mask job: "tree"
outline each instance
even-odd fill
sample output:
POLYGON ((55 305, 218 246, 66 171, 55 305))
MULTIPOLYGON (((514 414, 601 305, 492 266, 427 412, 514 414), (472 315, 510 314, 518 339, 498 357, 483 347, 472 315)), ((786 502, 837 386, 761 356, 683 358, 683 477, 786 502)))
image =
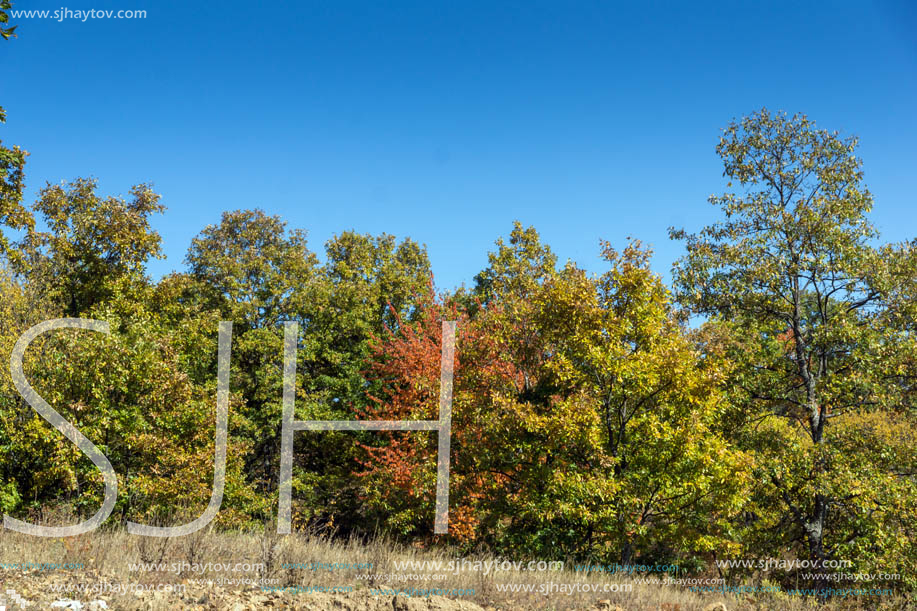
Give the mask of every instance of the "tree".
POLYGON ((591 537, 604 537, 619 554, 622 564, 630 564, 636 559, 672 559, 685 554, 737 548, 728 518, 739 508, 748 484, 749 456, 735 449, 717 430, 717 422, 727 405, 721 389, 730 365, 715 355, 702 355, 688 339, 662 280, 649 269, 650 251, 633 241, 620 253, 604 242, 601 253, 611 269, 592 282, 569 264, 565 271, 568 281, 552 281, 540 300, 545 334, 556 350, 549 366, 560 388, 576 389, 578 409, 588 409, 598 427, 598 445, 591 460, 608 463, 617 489, 595 514, 607 516, 601 528, 590 530, 591 537))
MULTIPOLYGON (((363 420, 437 420, 441 373, 442 319, 457 321, 457 344, 479 344, 467 317, 452 303, 448 307, 435 296, 431 284, 418 305, 418 314, 414 320, 405 320, 396 315, 395 324, 386 327, 372 342, 367 377, 375 383, 372 401, 359 411, 363 420)), ((360 493, 371 522, 399 535, 431 539, 436 491, 437 436, 429 433, 379 432, 358 445, 363 452, 357 458, 363 468, 358 474, 363 478, 360 493)), ((450 535, 455 541, 473 540, 478 518, 472 498, 475 474, 468 474, 465 453, 459 453, 450 470, 450 535)), ((467 420, 465 409, 456 410, 453 404, 452 448, 472 446, 468 439, 479 429, 467 420)), ((453 365, 456 378, 461 378, 466 371, 463 360, 456 356, 453 365)))
MULTIPOLYGON (((309 250, 304 230, 287 230, 285 222, 260 210, 225 212, 219 225, 208 226, 193 242, 187 257, 190 279, 205 302, 239 325, 233 345, 233 378, 244 398, 236 434, 250 443, 251 451, 246 458, 247 470, 263 495, 275 495, 279 460, 282 387, 283 321, 296 320, 300 327, 296 413, 297 420, 351 419, 366 402, 368 383, 365 376, 371 336, 396 315, 410 317, 415 299, 431 277, 425 249, 409 239, 398 243, 392 235, 370 236, 347 231, 326 242, 326 264, 319 266, 317 256, 309 250)), ((355 465, 355 435, 338 432, 300 435, 296 439, 294 469, 294 522, 330 522, 336 514, 339 522, 357 530, 359 508, 351 476, 355 465)))
MULTIPOLYGON (((3 146, 0 139, 0 257, 5 257, 19 263, 21 255, 17 250, 12 249, 8 238, 3 231, 4 226, 14 230, 31 230, 34 226, 34 221, 32 216, 22 204, 24 184, 24 170, 27 153, 16 146, 10 148, 3 146)), ((0 124, 5 123, 6 119, 5 111, 0 106, 0 124)))
MULTIPOLYGON (((56 313, 55 309, 29 291, 28 287, 17 281, 7 266, 0 264, 0 355, 8 356, 20 335, 33 325, 54 317, 56 313)), ((17 457, 14 441, 17 433, 21 430, 23 421, 11 417, 11 407, 17 394, 7 367, 2 367, 0 371, 0 506, 5 512, 10 512, 17 508, 22 500, 21 491, 25 490, 25 482, 20 481, 21 458, 17 457)))
MULTIPOLYGON (((598 280, 569 264, 559 272, 548 266, 530 265, 532 252, 548 253, 533 229, 513 231, 526 239, 528 248, 494 253, 504 269, 523 270, 501 284, 472 318, 456 302, 438 302, 429 294, 419 320, 387 332, 376 346, 371 370, 384 384, 376 404, 367 409, 372 419, 429 419, 435 417, 439 369, 439 321, 445 316, 460 321, 454 384, 450 537, 469 546, 484 544, 516 553, 630 561, 670 558, 686 550, 701 552, 730 539, 729 517, 738 504, 746 481, 747 457, 731 448, 711 427, 723 405, 718 387, 724 377, 721 363, 703 362, 678 324, 663 284, 648 269, 648 254, 635 245, 620 253, 604 246, 611 269, 598 280)), ((434 498, 436 442, 430 434, 392 434, 390 444, 368 449, 365 477, 368 503, 386 514, 386 525, 402 534, 429 537, 434 498)))
MULTIPOLYGON (((775 114, 762 110, 727 127, 717 147, 731 188, 734 181, 742 189, 709 199, 723 210, 727 219, 693 234, 671 229, 672 238, 686 240, 687 254, 674 268, 680 301, 694 313, 711 317, 740 367, 733 379, 733 397, 746 412, 743 438, 757 454, 758 474, 750 542, 763 546, 805 544, 805 555, 820 566, 830 557, 900 569, 914 562, 913 554, 893 542, 915 525, 913 509, 915 453, 908 448, 906 430, 912 425, 911 416, 900 408, 887 381, 902 359, 888 357, 906 347, 903 336, 887 324, 890 283, 881 284, 884 262, 870 243, 878 234, 865 218, 872 206, 872 196, 864 186, 861 162, 854 154, 858 141, 819 129, 806 116, 775 114)), ((820 591, 828 584, 822 577, 813 584, 820 591)))
POLYGON ((239 210, 223 213, 220 224, 207 226, 192 242, 187 257, 190 273, 211 291, 214 304, 228 317, 246 329, 272 328, 294 312, 290 301, 302 287, 308 285, 314 276, 318 262, 316 256, 308 249, 306 232, 302 230, 287 231, 285 222, 260 210, 239 210))
POLYGON ((47 185, 41 192, 33 208, 41 217, 49 230, 30 229, 20 245, 23 256, 13 269, 36 286, 42 286, 60 303, 66 316, 78 316, 120 291, 146 283, 145 266, 150 258, 161 258, 160 237, 150 224, 150 215, 164 211, 165 207, 159 203, 160 197, 147 185, 141 184, 132 188, 130 201, 117 197, 99 197, 96 180, 80 178, 66 185, 47 185))
MULTIPOLYGON (((398 241, 390 234, 375 236, 345 230, 325 243, 326 262, 299 315, 301 337, 299 394, 297 398, 296 418, 304 420, 351 420, 365 408, 374 389, 373 381, 367 377, 372 355, 369 342, 398 320, 413 320, 417 313, 417 305, 432 279, 426 248, 408 238, 398 241)), ((295 441, 294 476, 293 484, 299 500, 294 502, 294 518, 319 524, 335 523, 342 532, 365 532, 363 507, 352 474, 358 469, 357 442, 375 443, 379 434, 330 431, 299 435, 295 441)))
MULTIPOLYGON (((105 453, 119 477, 118 518, 143 522, 180 521, 188 515, 198 516, 209 500, 213 477, 216 377, 216 332, 219 313, 164 303, 172 290, 167 285, 115 294, 82 315, 110 323, 111 335, 73 331, 54 332, 35 341, 26 354, 25 372, 36 391, 105 453)), ((0 480, 15 481, 20 501, 16 513, 36 513, 40 509, 65 506, 82 515, 91 514, 102 500, 101 475, 76 447, 48 425, 13 389, 8 367, 0 373, 0 480)), ((9 280, 1 285, 4 301, 0 315, 4 323, 0 348, 7 355, 20 334, 33 324, 53 317, 54 304, 29 299, 28 287, 9 280)), ((231 440, 227 471, 227 490, 219 524, 244 526, 264 504, 245 481, 244 457, 247 443, 236 438, 231 440)))
POLYGON ((305 295, 310 295, 317 275, 318 258, 309 250, 305 230, 287 230, 285 221, 259 210, 239 210, 223 213, 220 224, 207 226, 192 242, 186 258, 190 278, 206 304, 235 325, 233 344, 233 380, 245 400, 236 418, 238 435, 249 443, 250 453, 245 457, 247 470, 263 494, 272 490, 279 457, 279 427, 281 418, 283 333, 281 322, 299 317, 305 295))
POLYGON ((497 251, 488 254, 488 267, 475 276, 474 295, 485 303, 499 296, 512 294, 522 298, 533 291, 556 271, 557 258, 549 246, 542 243, 538 233, 533 227, 524 228, 519 221, 515 221, 509 237, 509 245, 501 237, 496 241, 497 251))

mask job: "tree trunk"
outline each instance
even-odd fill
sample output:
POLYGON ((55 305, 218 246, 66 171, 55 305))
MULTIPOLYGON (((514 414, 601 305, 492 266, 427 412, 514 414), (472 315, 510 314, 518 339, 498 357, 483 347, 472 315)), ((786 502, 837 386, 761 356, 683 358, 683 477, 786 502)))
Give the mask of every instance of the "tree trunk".
MULTIPOLYGON (((824 426, 826 421, 826 414, 818 399, 817 374, 809 368, 809 352, 801 326, 801 311, 798 287, 794 293, 794 314, 792 323, 797 367, 805 388, 811 439, 817 447, 823 443, 824 426)), ((821 592, 828 588, 828 581, 823 573, 825 556, 824 537, 829 501, 823 494, 815 493, 812 511, 803 525, 809 549, 809 560, 814 566, 811 570, 816 577, 812 580, 811 588, 815 590, 817 596, 825 596, 821 592)), ((826 476, 825 469, 820 457, 816 457, 817 462, 814 466, 813 473, 817 484, 826 476)))
POLYGON ((630 566, 633 561, 633 554, 634 552, 632 544, 630 540, 625 542, 625 543, 621 552, 621 564, 626 567, 630 566))
POLYGON ((805 526, 809 550, 809 559, 815 566, 810 570, 817 576, 812 580, 811 587, 815 590, 816 596, 821 597, 825 596, 822 592, 828 588, 828 581, 824 572, 825 568, 824 532, 828 505, 828 499, 820 494, 816 494, 814 508, 809 521, 805 526))

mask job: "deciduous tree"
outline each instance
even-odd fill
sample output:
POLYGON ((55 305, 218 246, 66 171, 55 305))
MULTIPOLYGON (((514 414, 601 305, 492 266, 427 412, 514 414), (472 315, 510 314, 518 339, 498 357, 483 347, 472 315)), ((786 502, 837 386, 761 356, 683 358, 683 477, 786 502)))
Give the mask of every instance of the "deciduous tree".
MULTIPOLYGON (((710 199, 725 213, 725 219, 694 234, 672 230, 672 237, 686 240, 687 254, 676 266, 675 277, 681 301, 694 313, 709 316, 733 337, 731 356, 742 365, 733 379, 735 398, 746 412, 745 440, 757 454, 759 485, 750 522, 758 552, 776 556, 789 548, 819 564, 828 559, 848 559, 858 566, 913 573, 914 550, 894 543, 914 529, 914 475, 917 458, 910 436, 911 415, 901 408, 892 381, 913 338, 889 324, 889 310, 896 286, 906 275, 889 276, 885 260, 871 244, 878 234, 866 218, 874 201, 863 183, 862 161, 855 155, 857 140, 819 129, 804 115, 790 117, 762 110, 727 127, 717 147, 730 185, 738 189, 710 199)), ((813 584, 821 591, 828 584, 823 577, 813 584)))

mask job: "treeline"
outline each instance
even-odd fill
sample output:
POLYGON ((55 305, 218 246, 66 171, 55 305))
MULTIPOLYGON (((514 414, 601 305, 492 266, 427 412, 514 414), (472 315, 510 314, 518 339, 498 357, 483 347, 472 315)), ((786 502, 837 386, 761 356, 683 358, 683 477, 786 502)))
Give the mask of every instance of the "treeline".
MULTIPOLYGON (((110 522, 181 523, 205 509, 212 487, 218 322, 233 321, 227 487, 217 525, 222 528, 275 528, 279 468, 284 320, 299 322, 296 398, 297 420, 435 419, 438 412, 441 320, 458 320, 454 391, 449 536, 433 535, 437 449, 435 433, 298 432, 295 437, 293 528, 329 528, 341 534, 387 533, 406 540, 530 557, 703 567, 716 559, 777 557, 851 561, 849 572, 898 573, 909 588, 917 575, 917 402, 917 243, 882 245, 867 217, 872 206, 854 141, 817 128, 808 118, 759 111, 726 127, 718 146, 730 191, 710 200, 723 211, 722 221, 693 233, 670 231, 686 248, 668 287, 650 268, 650 251, 637 240, 618 248, 602 243, 605 272, 593 276, 571 261, 561 265, 534 229, 517 223, 506 240, 500 239, 471 288, 436 294, 425 247, 411 240, 344 232, 325 243, 322 263, 301 231, 257 209, 228 212, 192 240, 183 271, 152 281, 145 266, 160 255, 160 238, 149 222, 165 208, 147 185, 135 186, 127 198, 101 196, 92 179, 45 187, 29 210, 22 203, 24 152, 0 147, 0 334, 0 354, 6 360, 21 333, 38 322, 62 316, 108 320, 111 335, 62 330, 37 340, 26 356, 26 373, 35 390, 108 455, 119 477, 119 500, 110 522)), ((5 513, 32 520, 51 509, 91 516, 102 500, 102 474, 18 396, 6 367, 0 374, 0 505, 5 513)))

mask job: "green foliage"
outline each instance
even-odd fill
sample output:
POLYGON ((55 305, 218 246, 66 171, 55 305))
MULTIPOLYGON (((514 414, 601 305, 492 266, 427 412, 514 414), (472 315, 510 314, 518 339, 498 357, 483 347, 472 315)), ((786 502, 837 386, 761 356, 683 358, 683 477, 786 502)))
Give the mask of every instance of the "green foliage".
MULTIPOLYGON (((441 321, 458 320, 453 411, 449 536, 433 535, 437 437, 427 432, 298 432, 295 438, 293 520, 298 527, 328 526, 341 534, 365 535, 377 529, 411 541, 438 542, 514 555, 701 566, 712 557, 798 557, 851 560, 853 571, 899 573, 910 588, 917 570, 917 448, 917 242, 881 245, 867 217, 873 203, 852 140, 818 129, 808 118, 761 111, 728 126, 717 147, 729 182, 726 194, 710 198, 725 218, 695 234, 671 230, 687 247, 675 270, 673 293, 650 268, 650 251, 635 240, 620 251, 603 242, 604 273, 593 277, 570 261, 562 266, 535 229, 516 222, 507 240, 500 239, 471 289, 437 296, 425 247, 411 240, 345 231, 325 243, 323 260, 309 249, 306 232, 260 210, 229 211, 192 240, 184 270, 153 281, 146 265, 162 251, 150 219, 165 208, 147 185, 136 185, 128 198, 99 196, 95 180, 82 179, 42 189, 31 213, 22 204, 24 151, 0 147, 0 227, 25 236, 17 241, 0 232, 0 355, 5 359, 24 330, 46 319, 73 316, 110 321, 111 335, 65 330, 38 338, 26 355, 26 373, 38 392, 107 454, 120 478, 116 520, 176 524, 200 513, 209 500, 213 470, 217 324, 233 321, 227 489, 218 523, 224 527, 254 527, 271 521, 276 507, 281 423, 283 321, 299 322, 296 398, 297 420, 436 419, 439 401, 441 321)), ((6 369, 0 371, 0 510, 33 519, 43 508, 68 507, 87 516, 100 504, 103 483, 95 467, 18 396, 6 369)))
POLYGON ((555 273, 557 259, 549 247, 541 243, 540 238, 534 227, 525 228, 516 220, 507 245, 501 237, 496 243, 497 251, 488 254, 488 267, 476 276, 474 294, 485 302, 500 296, 512 295, 523 298, 532 292, 549 277, 555 273))
MULTIPOLYGON (((747 456, 734 451, 714 428, 725 402, 718 389, 728 372, 728 363, 712 358, 703 361, 680 326, 665 286, 649 269, 649 252, 635 242, 619 253, 606 243, 602 253, 612 269, 590 283, 583 273, 569 265, 565 272, 573 281, 553 281, 540 304, 545 313, 544 334, 557 346, 549 366, 560 388, 580 394, 578 412, 588 406, 599 426, 600 446, 591 454, 606 458, 619 488, 596 511, 606 511, 610 522, 602 527, 612 549, 620 550, 622 562, 631 563, 635 554, 644 558, 663 542, 672 549, 702 551, 731 549, 729 518, 739 506, 747 485, 747 456)), ((572 503, 567 510, 574 516, 578 504, 572 503)))
MULTIPOLYGON (((488 544, 506 552, 600 558, 607 561, 646 561, 731 546, 729 518, 741 502, 748 460, 712 429, 723 402, 717 386, 725 376, 723 363, 704 363, 677 322, 666 289, 648 269, 649 253, 635 244, 619 254, 605 244, 604 254, 612 269, 599 278, 591 278, 571 264, 559 271, 534 230, 515 226, 509 249, 501 241, 488 269, 478 278, 488 278, 488 303, 472 318, 461 318, 453 413, 452 537, 469 545, 488 544)), ((386 382, 382 403, 372 416, 385 419, 430 418, 438 389, 438 319, 455 306, 437 305, 430 297, 420 323, 392 331, 378 348, 376 372, 386 382)), ((369 451, 367 478, 370 502, 380 510, 390 528, 413 535, 428 533, 432 511, 436 438, 418 434, 369 451)))
MULTIPOLYGON (((24 169, 27 153, 18 147, 9 148, 2 145, 2 140, 0 140, 0 258, 5 257, 17 261, 19 253, 10 249, 10 244, 3 231, 4 226, 17 230, 30 228, 33 223, 32 217, 22 205, 24 181, 24 169)), ((16 35, 12 33, 17 27, 2 27, 10 21, 8 11, 12 6, 10 0, 0 0, 0 37, 8 39, 16 35)), ((0 105, 0 125, 6 122, 6 112, 0 105)))
MULTIPOLYGON (((34 226, 33 217, 22 204, 24 184, 24 170, 27 153, 16 146, 10 148, 3 146, 0 139, 0 258, 6 258, 15 262, 20 261, 21 255, 17 250, 12 248, 8 238, 3 231, 4 227, 16 230, 27 230, 34 226)), ((0 107, 0 124, 5 123, 6 115, 2 107, 0 107)))
POLYGON ((873 199, 862 183, 861 161, 855 156, 856 140, 818 129, 804 116, 773 115, 763 110, 727 128, 717 148, 728 176, 742 191, 711 198, 727 218, 693 236, 673 230, 673 237, 686 239, 687 255, 674 269, 680 300, 695 313, 709 315, 729 358, 738 364, 730 382, 734 415, 730 420, 737 440, 756 455, 756 482, 746 540, 753 552, 775 555, 774 548, 803 555, 814 561, 850 559, 858 569, 907 573, 917 558, 912 547, 875 543, 877 536, 895 537, 914 528, 913 466, 917 455, 906 433, 914 423, 906 392, 914 377, 914 337, 904 322, 909 311, 900 293, 913 287, 913 257, 902 251, 897 259, 870 245, 877 234, 866 218, 873 199))
POLYGON ((0 511, 7 513, 12 511, 18 506, 21 501, 15 482, 10 481, 0 484, 0 511))
MULTIPOLYGON (((297 419, 352 419, 365 408, 374 392, 373 382, 367 379, 367 371, 371 365, 370 341, 396 320, 413 318, 417 302, 431 281, 430 264, 424 247, 409 239, 397 242, 394 236, 383 234, 376 237, 348 231, 334 237, 325 244, 325 263, 313 288, 304 295, 305 306, 298 316, 302 335, 299 370, 302 374, 297 419)), ((377 442, 378 434, 368 433, 322 432, 299 435, 294 466, 294 485, 301 501, 293 506, 302 522, 311 520, 322 524, 333 523, 341 532, 362 531, 363 512, 359 483, 352 475, 358 470, 357 441, 377 442)))
MULTIPOLYGON (((59 332, 36 341, 26 354, 26 373, 34 389, 99 447, 111 461, 119 477, 119 499, 116 510, 125 520, 173 519, 180 511, 197 515, 206 507, 212 486, 215 418, 215 342, 218 317, 212 312, 178 321, 148 309, 132 295, 114 294, 107 303, 86 313, 91 318, 110 321, 111 335, 76 331, 59 332), (187 371, 206 373, 206 378, 193 379, 187 371), (182 353, 180 348, 190 348, 194 351, 182 353)), ((22 496, 30 501, 24 509, 36 509, 50 500, 67 504, 83 515, 90 515, 101 502, 102 486, 100 472, 68 441, 50 426, 14 393, 3 393, 0 411, 10 441, 10 462, 6 465, 22 496)), ((245 442, 231 440, 227 473, 227 494, 221 519, 225 523, 244 523, 261 502, 243 480, 245 442)))
POLYGON ((290 300, 296 293, 297 287, 307 286, 316 272, 317 258, 308 249, 305 232, 299 229, 287 234, 285 224, 279 217, 266 215, 261 210, 225 212, 220 224, 208 226, 192 242, 187 258, 191 275, 205 286, 217 308, 229 319, 246 330, 273 327, 291 313, 294 307, 290 300))
POLYGON ((130 202, 118 197, 100 197, 96 192, 97 182, 91 179, 77 179, 67 185, 47 185, 40 193, 34 208, 48 228, 47 232, 31 228, 20 246, 25 256, 15 268, 19 275, 27 275, 31 284, 42 287, 61 304, 67 315, 78 316, 133 284, 143 283, 146 263, 151 258, 161 258, 160 237, 150 225, 150 215, 163 212, 165 208, 159 202, 160 196, 152 192, 148 185, 138 185, 132 188, 130 202))
MULTIPOLYGON (((10 0, 0 0, 0 24, 5 25, 9 23, 9 14, 7 11, 12 8, 12 4, 10 0)), ((7 27, 0 26, 0 37, 6 40, 16 37, 14 33, 17 26, 7 27)))
MULTIPOLYGON (((350 419, 367 401, 365 371, 371 337, 396 315, 410 316, 415 296, 423 291, 431 276, 425 250, 410 239, 399 243, 390 235, 375 237, 346 232, 329 240, 325 247, 327 261, 321 267, 316 256, 309 250, 304 230, 288 231, 283 220, 257 210, 226 212, 218 226, 209 226, 194 240, 188 254, 189 278, 204 302, 217 309, 225 319, 239 323, 233 342, 233 380, 237 380, 243 396, 239 435, 251 443, 245 467, 262 494, 275 495, 279 463, 282 384, 282 320, 297 320, 301 330, 298 371, 297 419, 350 419)), ((357 520, 357 495, 352 477, 356 435, 337 432, 297 435, 294 480, 296 521, 329 521, 334 514, 346 516, 345 523, 357 520)))

